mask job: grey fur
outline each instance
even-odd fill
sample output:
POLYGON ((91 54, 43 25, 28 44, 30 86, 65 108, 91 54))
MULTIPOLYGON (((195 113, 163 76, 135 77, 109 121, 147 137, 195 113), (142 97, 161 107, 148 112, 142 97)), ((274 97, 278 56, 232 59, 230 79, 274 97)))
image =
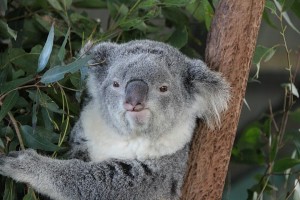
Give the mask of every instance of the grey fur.
POLYGON ((154 200, 159 199, 169 200, 179 199, 185 173, 189 146, 192 136, 196 118, 202 118, 212 129, 220 123, 219 114, 226 109, 229 96, 229 86, 218 73, 210 71, 202 61, 188 58, 182 54, 176 49, 166 44, 147 40, 140 40, 123 44, 107 43, 94 44, 89 43, 82 49, 81 54, 92 54, 93 58, 89 62, 90 66, 88 84, 91 99, 84 108, 79 120, 73 129, 70 138, 71 149, 69 153, 70 159, 66 160, 53 159, 39 155, 34 150, 28 150, 11 153, 7 156, 0 156, 0 174, 7 176, 21 182, 27 182, 37 191, 54 199, 80 200, 97 199, 109 200, 128 199, 154 200))

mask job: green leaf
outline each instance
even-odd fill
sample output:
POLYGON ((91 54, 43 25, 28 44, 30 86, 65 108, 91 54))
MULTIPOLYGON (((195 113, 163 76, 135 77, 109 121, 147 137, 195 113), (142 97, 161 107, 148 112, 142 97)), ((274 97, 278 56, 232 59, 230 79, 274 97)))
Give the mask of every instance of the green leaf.
POLYGON ((46 66, 50 57, 52 51, 54 38, 54 25, 52 24, 51 28, 48 35, 46 42, 39 57, 38 61, 38 65, 37 72, 41 72, 46 66))
POLYGON ((293 119, 295 122, 299 122, 300 124, 300 109, 299 108, 294 111, 290 112, 290 116, 292 120, 293 119))
POLYGON ((288 89, 292 94, 298 98, 299 98, 299 94, 297 89, 295 85, 293 84, 295 83, 286 83, 282 84, 282 86, 288 89))
POLYGON ((41 82, 47 84, 55 82, 60 80, 63 79, 65 74, 68 73, 73 73, 77 71, 82 67, 85 66, 90 59, 91 57, 91 55, 83 58, 81 58, 65 66, 57 66, 53 68, 52 68, 45 72, 41 79, 41 82))
POLYGON ((138 4, 139 8, 148 9, 153 7, 157 5, 158 1, 156 0, 146 0, 142 1, 139 5, 138 4))
POLYGON ((277 11, 276 6, 272 0, 267 0, 265 3, 265 8, 269 9, 271 12, 272 13, 276 13, 276 9, 277 11))
POLYGON ((212 7, 208 0, 202 0, 202 4, 204 11, 204 19, 207 30, 211 29, 210 28, 211 22, 213 18, 214 14, 213 8, 212 7))
POLYGON ((74 0, 74 1, 73 5, 77 7, 86 8, 106 8, 106 1, 100 0, 74 0))
POLYGON ((119 8, 119 12, 121 15, 122 16, 126 16, 127 15, 129 10, 127 6, 123 4, 121 4, 121 6, 119 8))
MULTIPOLYGON (((35 16, 34 14, 34 18, 38 24, 42 26, 45 31, 49 32, 51 28, 53 23, 51 22, 53 22, 50 17, 50 20, 49 17, 45 16, 40 16, 36 14, 35 16)), ((60 37, 61 37, 65 36, 65 32, 67 32, 68 27, 66 26, 56 26, 54 32, 55 32, 55 36, 59 38, 60 37)))
POLYGON ((4 16, 5 14, 6 9, 7 11, 7 0, 4 0, 0 1, 0 15, 4 16))
POLYGON ((263 20, 271 27, 277 30, 278 30, 278 29, 274 22, 270 17, 268 12, 265 10, 264 9, 263 16, 263 20))
POLYGON ((120 20, 119 25, 122 29, 127 31, 130 30, 134 29, 134 28, 138 27, 144 22, 143 19, 137 18, 128 19, 126 18, 122 18, 124 19, 120 20))
POLYGON ((27 91, 29 94, 29 96, 33 101, 35 103, 39 106, 41 106, 53 112, 62 114, 63 112, 55 102, 45 93, 41 91, 31 90, 27 90, 27 91))
POLYGON ((23 200, 37 200, 37 198, 34 191, 30 186, 27 193, 23 198, 23 200))
POLYGON ((69 37, 70 33, 70 29, 69 27, 68 31, 65 36, 62 46, 60 48, 57 56, 58 56, 60 62, 63 63, 65 55, 65 47, 69 37))
POLYGON ((168 40, 167 42, 171 44, 171 45, 180 49, 181 48, 187 44, 188 40, 188 34, 187 29, 184 25, 184 27, 179 27, 176 29, 175 30, 171 36, 168 40))
POLYGON ((292 22, 290 19, 289 14, 288 16, 287 12, 284 11, 281 4, 276 0, 274 0, 274 2, 278 10, 281 12, 284 19, 287 23, 293 30, 299 34, 300 34, 300 32, 292 22))
POLYGON ((216 9, 218 5, 220 0, 212 0, 212 3, 215 9, 216 9))
POLYGON ((168 8, 163 8, 162 12, 163 12, 164 17, 168 20, 169 20, 177 26, 181 26, 182 27, 189 23, 189 19, 186 14, 186 13, 183 12, 182 9, 175 7, 166 7, 168 8))
POLYGON ((3 94, 16 88, 26 84, 27 83, 32 81, 33 79, 33 75, 30 75, 24 78, 17 79, 9 82, 3 83, 5 84, 0 84, 0 93, 3 94))
POLYGON ((241 135, 241 136, 237 143, 237 146, 239 150, 250 149, 255 149, 260 147, 261 145, 261 131, 258 127, 254 126, 249 128, 241 135))
POLYGON ((259 76, 260 69, 260 65, 262 61, 266 62, 270 60, 276 52, 277 46, 274 46, 270 48, 265 47, 261 45, 258 45, 255 50, 253 58, 253 64, 256 65, 257 71, 255 75, 256 78, 260 77, 259 76))
POLYGON ((283 159, 275 161, 273 168, 273 172, 284 172, 284 171, 293 167, 299 164, 300 164, 300 159, 284 158, 283 159))
POLYGON ((24 76, 25 74, 26 73, 22 70, 20 69, 18 70, 13 72, 12 77, 13 80, 18 79, 20 77, 24 76))
POLYGON ((55 145, 48 140, 47 139, 46 137, 43 137, 37 133, 34 132, 32 127, 31 127, 27 125, 22 125, 20 128, 22 135, 23 140, 26 146, 30 148, 43 150, 48 151, 56 151, 60 149, 61 148, 56 145, 55 145))
POLYGON ((37 66, 39 54, 37 53, 26 53, 24 49, 16 48, 10 48, 8 51, 10 64, 11 63, 15 65, 15 69, 21 69, 27 73, 28 74, 35 74, 37 66))
POLYGON ((7 178, 9 179, 6 179, 5 184, 5 188, 3 198, 3 200, 15 200, 16 198, 16 189, 15 182, 11 179, 7 178))
POLYGON ((233 161, 242 163, 247 164, 263 165, 265 162, 265 158, 261 150, 259 149, 246 149, 240 150, 234 147, 232 156, 233 161))
POLYGON ((8 112, 12 109, 17 102, 19 97, 19 95, 18 91, 15 90, 8 94, 9 95, 5 98, 1 107, 0 114, 0 121, 5 117, 8 112))
POLYGON ((107 7, 111 16, 114 18, 117 17, 118 12, 119 8, 118 4, 116 2, 112 1, 106 1, 107 3, 107 7))
POLYGON ((163 5, 168 7, 169 6, 178 6, 176 7, 184 6, 190 1, 188 0, 161 0, 161 2, 163 5))
POLYGON ((71 9, 70 8, 72 4, 72 0, 62 0, 62 2, 64 6, 65 10, 71 9))
POLYGON ((285 0, 284 3, 283 7, 282 8, 283 11, 285 11, 289 10, 292 6, 294 4, 295 0, 285 0))
POLYGON ((202 3, 202 1, 189 1, 191 2, 186 5, 186 9, 199 23, 200 21, 200 23, 204 21, 204 12, 205 14, 204 9, 202 3))
POLYGON ((0 129, 0 137, 6 138, 7 136, 10 140, 11 139, 14 137, 14 133, 11 127, 9 126, 7 126, 0 129))
POLYGON ((15 41, 17 37, 17 32, 10 28, 7 23, 2 20, 0 20, 0 36, 2 36, 2 38, 7 38, 11 37, 14 38, 15 41))
POLYGON ((2 140, 0 138, 0 152, 4 152, 2 151, 5 147, 5 146, 2 140))
POLYGON ((63 9, 63 8, 58 0, 47 0, 50 5, 55 9, 59 11, 62 11, 63 9))
MULTIPOLYGON (((271 142, 271 149, 269 153, 269 159, 272 161, 274 161, 276 157, 278 152, 278 147, 279 149, 278 144, 278 136, 275 136, 270 139, 272 139, 271 142)), ((269 137, 271 137, 270 135, 269 137)))
POLYGON ((299 18, 300 18, 300 11, 299 13, 300 9, 300 1, 295 1, 291 8, 291 9, 295 15, 299 18))
POLYGON ((43 127, 36 127, 35 133, 39 134, 42 138, 43 136, 44 138, 52 143, 58 143, 59 139, 60 135, 59 137, 59 134, 56 133, 51 130, 47 129, 43 127))

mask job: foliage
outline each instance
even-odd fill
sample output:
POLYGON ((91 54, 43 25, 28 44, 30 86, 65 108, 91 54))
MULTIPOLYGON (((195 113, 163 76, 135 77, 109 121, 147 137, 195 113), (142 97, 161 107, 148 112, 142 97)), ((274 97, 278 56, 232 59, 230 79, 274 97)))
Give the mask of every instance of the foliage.
POLYGON ((297 27, 293 23, 289 16, 294 15, 299 19, 300 7, 300 0, 294 0, 290 1, 284 0, 267 0, 264 15, 264 20, 272 27, 279 32, 282 38, 282 42, 271 47, 266 47, 258 45, 254 56, 253 63, 257 68, 257 72, 253 78, 258 79, 259 77, 260 66, 261 62, 268 62, 279 48, 284 49, 286 56, 286 64, 285 68, 288 73, 287 82, 282 84, 283 90, 283 101, 282 110, 274 111, 270 101, 269 112, 259 121, 249 125, 236 142, 232 152, 234 162, 245 163, 249 165, 258 166, 264 170, 255 177, 257 183, 248 189, 248 199, 258 200, 267 199, 300 199, 299 177, 300 173, 300 143, 299 126, 293 127, 287 125, 293 123, 300 124, 300 109, 295 109, 295 105, 299 97, 298 91, 294 83, 297 74, 297 70, 300 66, 299 60, 296 66, 292 66, 290 55, 293 50, 288 47, 286 31, 288 28, 299 34, 300 39, 300 33, 297 27), (281 181, 278 183, 278 178, 281 181))
MULTIPOLYGON (((41 153, 54 157, 63 155, 68 149, 67 141, 71 127, 78 117, 87 69, 86 65, 88 57, 82 58, 78 55, 78 51, 87 40, 124 42, 134 39, 147 38, 167 42, 193 56, 199 56, 198 49, 204 49, 204 38, 199 38, 192 28, 193 23, 197 23, 204 33, 209 26, 214 13, 212 4, 207 0, 114 0, 110 1, 98 0, 1 0, 0 6, 0 152, 5 153, 26 148, 36 149, 41 153), (100 19, 92 19, 83 8, 95 10, 109 10, 107 25, 100 19)), ((0 193, 3 199, 7 200, 14 199, 36 199, 40 198, 28 187, 22 184, 17 184, 8 178, 0 177, 0 193)))

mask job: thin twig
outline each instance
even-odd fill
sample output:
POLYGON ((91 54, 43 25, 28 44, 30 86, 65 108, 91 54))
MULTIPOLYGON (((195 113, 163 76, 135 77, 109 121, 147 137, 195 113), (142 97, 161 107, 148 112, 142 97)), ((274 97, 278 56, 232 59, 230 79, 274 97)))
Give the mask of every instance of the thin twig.
POLYGON ((18 125, 16 120, 10 111, 9 113, 8 111, 8 115, 12 123, 16 133, 17 137, 19 141, 20 146, 22 150, 25 150, 25 148, 22 138, 18 125))
POLYGON ((277 124, 274 118, 274 114, 273 113, 271 100, 269 100, 269 107, 270 113, 270 117, 276 130, 276 132, 279 132, 279 129, 277 124))

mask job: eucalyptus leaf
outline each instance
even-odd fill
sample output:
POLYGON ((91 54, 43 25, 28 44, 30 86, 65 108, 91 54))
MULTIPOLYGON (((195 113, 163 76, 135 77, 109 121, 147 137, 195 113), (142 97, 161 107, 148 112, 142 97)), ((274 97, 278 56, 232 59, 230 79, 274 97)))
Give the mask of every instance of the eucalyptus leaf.
POLYGON ((296 122, 300 123, 300 108, 297 109, 291 112, 290 113, 291 118, 296 122))
POLYGON ((68 73, 73 73, 79 70, 81 67, 86 66, 88 61, 89 61, 91 57, 90 55, 83 58, 81 58, 65 66, 57 66, 53 68, 52 68, 45 72, 41 79, 41 82, 47 84, 55 82, 60 80, 63 79, 65 74, 68 73))
POLYGON ((5 14, 6 9, 7 11, 7 0, 4 0, 0 1, 0 15, 4 16, 5 14))
POLYGON ((33 75, 29 75, 29 76, 22 78, 17 79, 12 81, 7 82, 3 84, 0 84, 0 93, 2 94, 17 88, 18 87, 30 82, 31 81, 33 80, 33 75))
POLYGON ((187 29, 184 25, 183 27, 179 27, 176 29, 175 30, 171 36, 168 40, 168 44, 169 43, 173 46, 179 48, 179 49, 186 45, 188 41, 188 34, 187 29))
POLYGON ((17 32, 10 28, 7 23, 2 20, 0 20, 0 36, 2 36, 2 38, 7 38, 11 37, 14 38, 15 41, 17 38, 17 32))
POLYGON ((56 151, 60 149, 61 148, 52 143, 45 137, 43 137, 37 133, 34 133, 33 128, 27 125, 22 125, 20 128, 25 145, 30 148, 43 150, 48 151, 56 151))
POLYGON ((0 115, 0 122, 7 114, 14 106, 17 102, 19 97, 19 95, 18 91, 14 90, 16 91, 13 91, 7 95, 7 96, 4 100, 1 106, 0 115))
MULTIPOLYGON (((5 147, 5 146, 2 140, 0 138, 0 150, 6 148, 5 147)), ((0 151, 0 152, 1 152, 2 151, 0 151)))
POLYGON ((70 33, 70 28, 69 28, 66 34, 63 42, 61 47, 60 48, 57 56, 58 56, 60 62, 63 63, 65 55, 65 47, 69 37, 70 33))
POLYGON ((214 14, 213 8, 212 7, 208 0, 202 0, 202 6, 204 10, 205 14, 204 15, 204 19, 207 30, 211 29, 210 28, 211 22, 213 18, 214 14))
POLYGON ((37 200, 37 198, 34 191, 30 186, 27 193, 23 198, 23 200, 37 200))
POLYGON ((145 9, 150 8, 157 5, 155 4, 158 4, 158 1, 156 0, 146 0, 142 1, 139 5, 139 8, 144 8, 145 9))
POLYGON ((14 137, 14 133, 11 127, 9 126, 5 126, 7 127, 2 127, 0 130, 0 137, 12 139, 14 137))
POLYGON ((180 7, 178 6, 183 6, 187 4, 187 2, 190 2, 187 0, 162 0, 161 3, 165 5, 163 6, 176 6, 180 7))
POLYGON ((15 182, 11 179, 6 179, 5 184, 5 188, 3 198, 3 200, 16 200, 16 189, 15 182))
POLYGON ((239 150, 248 149, 255 149, 260 147, 261 145, 261 131, 257 126, 253 125, 253 126, 249 128, 243 133, 241 135, 237 143, 237 146, 239 150))
POLYGON ((255 50, 253 58, 253 64, 256 66, 257 70, 256 75, 255 73, 255 78, 257 78, 259 77, 260 67, 262 61, 266 62, 270 60, 274 55, 278 46, 276 45, 270 48, 260 45, 258 45, 255 50))
POLYGON ((272 13, 276 13, 276 6, 272 0, 266 0, 265 4, 265 8, 268 8, 272 13))
POLYGON ((73 5, 77 7, 88 8, 105 8, 106 6, 106 1, 92 0, 74 0, 74 1, 73 5))
POLYGON ((298 30, 297 28, 292 22, 290 19, 290 18, 287 12, 284 11, 282 5, 276 0, 274 0, 274 2, 278 10, 281 12, 284 19, 291 28, 299 34, 300 34, 299 28, 298 30))
POLYGON ((54 25, 52 24, 51 28, 48 35, 46 42, 39 57, 38 61, 38 65, 37 72, 41 72, 46 66, 50 57, 52 51, 54 38, 54 25))
POLYGON ((70 9, 70 8, 72 4, 72 0, 62 0, 62 2, 64 6, 64 7, 66 10, 70 9))
POLYGON ((286 84, 282 84, 282 86, 287 88, 291 93, 292 91, 292 94, 298 98, 299 98, 299 94, 297 89, 295 85, 293 84, 295 83, 284 83, 286 84))
POLYGON ((59 11, 62 11, 63 9, 63 8, 58 0, 47 0, 50 5, 55 9, 59 11))
POLYGON ((273 168, 273 172, 283 172, 288 169, 300 164, 300 159, 287 158, 283 158, 283 159, 275 161, 273 168))
POLYGON ((37 73, 36 72, 37 66, 38 61, 39 53, 27 53, 24 49, 18 48, 10 48, 8 51, 9 58, 9 62, 13 64, 15 69, 21 69, 27 73, 28 75, 37 73))
POLYGON ((292 12, 293 10, 293 14, 295 14, 299 19, 300 17, 300 11, 299 13, 300 9, 300 1, 295 1, 291 8, 292 12))

